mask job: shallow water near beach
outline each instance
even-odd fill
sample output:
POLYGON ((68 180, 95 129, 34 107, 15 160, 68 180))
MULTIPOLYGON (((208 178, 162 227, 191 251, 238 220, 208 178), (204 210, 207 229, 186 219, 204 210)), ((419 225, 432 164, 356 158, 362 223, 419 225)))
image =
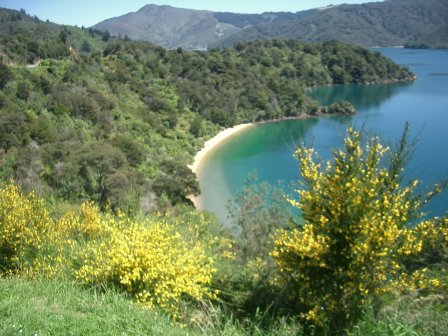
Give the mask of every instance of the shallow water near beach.
MULTIPOLYGON (((421 137, 406 168, 406 179, 416 178, 422 181, 421 188, 424 190, 433 184, 448 177, 448 76, 442 75, 448 73, 448 50, 420 50, 387 48, 378 50, 399 64, 409 66, 418 78, 415 82, 365 86, 347 85, 313 89, 308 93, 321 104, 326 106, 337 100, 347 100, 354 104, 358 112, 355 116, 330 116, 263 124, 245 130, 219 144, 207 157, 199 172, 199 178, 202 194, 199 199, 202 208, 213 212, 227 225, 227 203, 241 188, 250 173, 256 171, 259 180, 275 184, 279 181, 284 181, 286 192, 290 192, 288 185, 299 178, 297 163, 293 156, 294 151, 298 144, 304 141, 313 145, 323 158, 329 158, 332 150, 341 146, 347 127, 364 128, 368 133, 381 136, 384 141, 394 142, 401 137, 406 121, 411 123, 411 135, 421 137)), ((429 216, 442 215, 448 210, 448 191, 433 200, 429 206, 425 209, 429 216)))

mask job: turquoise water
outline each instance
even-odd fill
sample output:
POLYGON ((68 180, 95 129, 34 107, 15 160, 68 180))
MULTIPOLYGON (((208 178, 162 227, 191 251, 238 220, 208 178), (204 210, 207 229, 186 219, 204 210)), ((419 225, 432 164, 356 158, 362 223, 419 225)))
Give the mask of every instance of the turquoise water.
MULTIPOLYGON (((363 126, 370 133, 381 136, 384 140, 392 142, 400 138, 406 122, 411 122, 412 135, 421 137, 406 169, 407 179, 417 178, 422 181, 422 188, 427 188, 440 180, 448 178, 448 50, 416 50, 391 48, 379 50, 399 64, 410 67, 418 78, 415 82, 365 86, 349 85, 313 89, 308 93, 323 105, 327 105, 339 100, 348 100, 356 106, 358 113, 353 117, 333 116, 264 124, 244 130, 221 144, 209 155, 200 170, 199 177, 202 193, 200 200, 204 208, 213 212, 225 223, 227 215, 226 202, 235 195, 251 172, 256 171, 260 181, 267 181, 273 185, 282 180, 286 186, 299 178, 297 163, 293 156, 296 146, 303 141, 312 144, 323 158, 329 157, 331 151, 341 145, 347 127, 354 126, 359 128, 363 126)), ((425 209, 429 215, 443 215, 448 209, 448 191, 439 196, 425 209)))

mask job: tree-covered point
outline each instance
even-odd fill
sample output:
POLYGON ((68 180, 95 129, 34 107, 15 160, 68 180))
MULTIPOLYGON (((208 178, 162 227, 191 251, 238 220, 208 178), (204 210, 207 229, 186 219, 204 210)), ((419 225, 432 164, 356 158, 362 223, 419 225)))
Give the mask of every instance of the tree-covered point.
POLYGON ((59 26, 32 18, 21 12, 0 10, 1 31, 0 94, 0 178, 4 180, 14 179, 25 190, 34 190, 47 197, 75 202, 81 199, 88 199, 132 211, 139 208, 147 210, 186 201, 189 194, 200 192, 195 177, 186 167, 205 141, 221 128, 240 123, 311 114, 319 110, 318 104, 306 95, 305 87, 344 83, 371 83, 411 79, 413 74, 377 53, 334 41, 322 44, 274 40, 240 43, 234 48, 213 50, 206 52, 164 49, 145 42, 136 42, 81 28, 59 26), (39 61, 39 66, 25 66, 39 61))

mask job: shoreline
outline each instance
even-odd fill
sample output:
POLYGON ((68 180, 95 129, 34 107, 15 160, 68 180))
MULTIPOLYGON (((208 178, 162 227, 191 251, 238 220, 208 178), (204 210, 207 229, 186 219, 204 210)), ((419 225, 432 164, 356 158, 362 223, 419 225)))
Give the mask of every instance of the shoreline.
POLYGON ((334 114, 322 113, 316 113, 315 115, 301 114, 303 115, 288 117, 282 117, 273 119, 241 124, 236 125, 222 130, 216 135, 210 139, 206 141, 200 151, 196 153, 194 158, 193 163, 187 166, 192 172, 198 175, 200 166, 205 158, 213 148, 228 138, 245 129, 253 126, 290 120, 301 120, 310 118, 315 117, 319 117, 334 114))
POLYGON ((194 160, 192 164, 187 166, 192 172, 198 175, 198 171, 201 164, 207 155, 212 149, 225 140, 230 137, 244 129, 255 125, 255 123, 243 123, 245 124, 240 124, 223 130, 213 137, 205 142, 201 150, 195 154, 194 160))
MULTIPOLYGON (((297 116, 276 118, 269 120, 265 120, 256 122, 239 124, 221 131, 213 137, 205 142, 201 150, 195 155, 193 163, 187 166, 196 176, 199 182, 200 168, 209 153, 215 149, 215 147, 224 141, 243 130, 259 125, 270 123, 280 122, 290 120, 302 120, 315 117, 321 117, 335 115, 337 114, 323 113, 319 112, 313 115, 303 114, 297 116)), ((187 196, 197 210, 203 210, 203 206, 199 199, 200 194, 196 196, 192 194, 187 196)))
MULTIPOLYGON (((317 117, 327 115, 325 114, 318 114, 314 115, 303 115, 291 117, 284 117, 256 122, 239 124, 229 128, 224 129, 216 135, 210 139, 206 141, 200 151, 195 154, 194 160, 192 164, 187 166, 196 176, 199 181, 200 167, 204 162, 208 154, 215 149, 218 145, 241 131, 257 125, 265 124, 269 123, 280 122, 288 120, 296 120, 305 119, 313 117, 317 117)), ((200 196, 189 195, 187 198, 193 203, 194 207, 198 210, 202 210, 202 205, 198 198, 200 196)))
MULTIPOLYGON (((213 137, 205 142, 203 146, 199 152, 197 152, 194 158, 193 163, 187 166, 196 176, 199 181, 199 168, 205 158, 213 148, 223 141, 244 129, 254 126, 262 124, 278 122, 289 120, 296 120, 333 115, 332 113, 323 113, 319 111, 313 115, 309 114, 302 114, 297 116, 276 118, 268 120, 239 124, 223 130, 213 137)), ((399 82, 414 82, 418 77, 414 75, 410 78, 402 80, 398 80, 394 79, 390 80, 385 80, 381 82, 359 84, 359 85, 388 84, 399 82)), ((197 196, 190 195, 188 198, 194 203, 196 208, 197 196)), ((328 85, 324 85, 324 87, 334 86, 340 84, 330 84, 328 85)), ((403 46, 396 46, 393 48, 400 48, 403 46)), ((309 87, 306 89, 311 89, 314 87, 309 87)))
MULTIPOLYGON (((227 139, 241 131, 255 125, 255 123, 245 123, 243 124, 235 125, 235 126, 221 130, 217 135, 206 141, 200 151, 195 154, 194 160, 192 164, 187 166, 196 176, 199 181, 199 167, 203 164, 206 157, 215 147, 227 139)), ((202 210, 202 206, 198 199, 199 195, 197 196, 193 195, 189 195, 187 198, 193 203, 194 207, 198 210, 202 210)))

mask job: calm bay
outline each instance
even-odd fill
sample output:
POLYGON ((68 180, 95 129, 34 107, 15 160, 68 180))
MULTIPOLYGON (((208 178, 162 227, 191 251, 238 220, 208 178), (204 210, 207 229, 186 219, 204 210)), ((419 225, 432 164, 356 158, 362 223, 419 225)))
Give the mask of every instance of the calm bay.
MULTIPOLYGON (((408 66, 417 76, 417 81, 410 83, 399 83, 379 85, 345 85, 310 89, 309 94, 322 105, 328 105, 335 101, 344 100, 350 101, 357 109, 357 114, 353 116, 329 116, 262 124, 246 129, 216 146, 203 163, 198 173, 202 194, 199 199, 202 208, 214 212, 222 222, 226 222, 228 200, 236 195, 251 172, 256 172, 259 180, 274 184, 282 180, 286 186, 299 178, 297 163, 293 156, 295 148, 304 141, 313 145, 323 159, 329 158, 332 150, 341 146, 347 127, 364 128, 368 134, 378 135, 386 142, 396 142, 402 133, 406 122, 411 124, 411 136, 421 137, 406 168, 406 179, 420 179, 422 190, 426 190, 435 183, 448 178, 448 50, 422 50, 387 48, 377 49, 400 65, 408 66)), ((429 216, 442 215, 448 210, 448 191, 434 199, 425 210, 429 216)))

